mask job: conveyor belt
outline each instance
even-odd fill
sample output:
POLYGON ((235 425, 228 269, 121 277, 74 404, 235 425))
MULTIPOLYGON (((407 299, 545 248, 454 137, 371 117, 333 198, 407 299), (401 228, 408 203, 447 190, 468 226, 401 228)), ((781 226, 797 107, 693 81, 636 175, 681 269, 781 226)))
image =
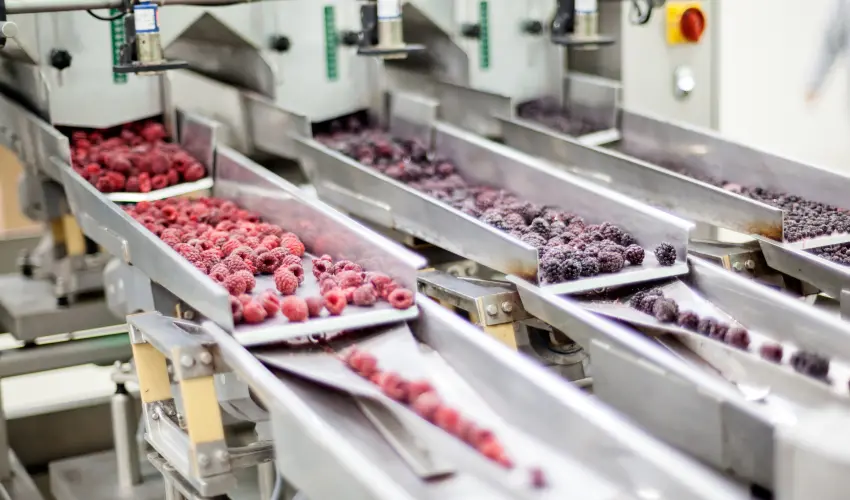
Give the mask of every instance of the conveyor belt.
POLYGON ((850 328, 845 323, 754 282, 692 257, 688 276, 677 285, 668 285, 666 294, 678 300, 683 308, 696 310, 699 314, 739 323, 759 337, 832 358, 831 385, 794 372, 788 365, 780 366, 749 353, 656 320, 629 307, 625 301, 588 296, 578 298, 577 303, 546 295, 514 278, 526 311, 568 334, 589 351, 594 364, 594 393, 610 404, 630 415, 653 433, 711 463, 769 488, 773 483, 773 426, 808 408, 848 403, 847 362, 850 358, 850 328), (581 307, 633 325, 658 338, 652 341, 625 330, 604 329, 596 317, 588 316, 581 307), (648 368, 648 363, 662 369, 648 368))

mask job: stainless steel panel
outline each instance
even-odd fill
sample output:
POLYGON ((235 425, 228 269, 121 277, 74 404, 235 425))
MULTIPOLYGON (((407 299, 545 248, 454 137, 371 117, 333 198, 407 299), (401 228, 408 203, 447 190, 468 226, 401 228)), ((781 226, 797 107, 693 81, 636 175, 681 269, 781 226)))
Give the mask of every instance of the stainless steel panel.
POLYGON ((390 108, 388 123, 390 132, 395 136, 418 140, 428 147, 432 142, 432 125, 437 119, 439 102, 433 99, 413 94, 397 91, 388 95, 390 108))
POLYGON ((206 167, 208 172, 211 172, 214 167, 216 144, 216 132, 219 126, 217 122, 212 121, 190 112, 178 110, 180 117, 179 121, 180 125, 179 142, 182 148, 192 156, 198 160, 206 167))
POLYGON ((292 139, 292 136, 310 137, 311 129, 309 121, 306 117, 284 110, 265 97, 258 94, 248 93, 243 93, 250 137, 254 148, 264 152, 274 154, 281 157, 295 159, 296 146, 292 139))
POLYGON ((564 79, 564 104, 574 115, 586 118, 604 128, 616 128, 618 124, 619 111, 621 103, 622 86, 620 82, 603 78, 597 76, 572 73, 564 79))
POLYGON ((493 116, 513 116, 517 103, 509 97, 489 92, 443 82, 437 82, 437 97, 440 102, 440 118, 446 122, 486 137, 501 137, 502 134, 499 121, 493 116))
POLYGON ((797 249, 761 237, 757 239, 768 266, 773 269, 798 279, 813 286, 834 298, 839 299, 843 290, 850 290, 850 267, 837 264, 805 251, 797 249))
POLYGON ((778 240, 782 237, 782 211, 774 207, 737 195, 714 186, 610 150, 583 144, 577 140, 530 122, 517 119, 501 119, 504 140, 507 145, 554 162, 558 167, 694 221, 702 222, 748 234, 761 234, 778 240))

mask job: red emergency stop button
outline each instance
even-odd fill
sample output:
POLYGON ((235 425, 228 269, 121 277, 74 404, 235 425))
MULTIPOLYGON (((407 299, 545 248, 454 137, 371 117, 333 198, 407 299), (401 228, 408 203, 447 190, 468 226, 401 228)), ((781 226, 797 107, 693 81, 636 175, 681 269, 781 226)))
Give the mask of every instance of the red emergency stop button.
POLYGON ((705 17, 701 9, 692 7, 685 10, 680 19, 680 29, 683 37, 688 41, 694 43, 699 41, 705 30, 705 17))

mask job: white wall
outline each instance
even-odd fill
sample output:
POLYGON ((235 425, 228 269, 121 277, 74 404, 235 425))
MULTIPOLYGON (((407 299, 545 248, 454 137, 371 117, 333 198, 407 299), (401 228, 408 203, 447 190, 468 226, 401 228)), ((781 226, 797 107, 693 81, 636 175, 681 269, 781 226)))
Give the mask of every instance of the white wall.
POLYGON ((709 0, 720 3, 720 9, 714 9, 719 35, 716 41, 719 45, 717 83, 719 109, 718 122, 720 131, 730 137, 771 151, 850 174, 850 105, 848 101, 847 60, 839 60, 817 103, 807 104, 804 98, 806 80, 822 36, 822 29, 832 0, 709 0))

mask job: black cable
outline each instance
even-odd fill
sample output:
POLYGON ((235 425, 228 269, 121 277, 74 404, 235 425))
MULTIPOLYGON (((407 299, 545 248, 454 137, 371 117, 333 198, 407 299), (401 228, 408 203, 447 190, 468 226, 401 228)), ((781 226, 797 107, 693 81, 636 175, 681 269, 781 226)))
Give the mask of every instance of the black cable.
POLYGON ((95 13, 91 10, 86 10, 87 13, 98 20, 111 22, 112 21, 120 19, 126 16, 127 12, 123 11, 113 16, 109 17, 104 17, 99 15, 95 13))

